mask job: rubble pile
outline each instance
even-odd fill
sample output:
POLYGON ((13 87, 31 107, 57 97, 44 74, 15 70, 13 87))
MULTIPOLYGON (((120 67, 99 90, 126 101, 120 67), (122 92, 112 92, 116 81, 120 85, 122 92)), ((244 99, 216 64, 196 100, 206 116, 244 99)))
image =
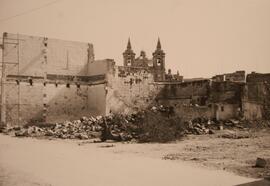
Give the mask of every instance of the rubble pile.
POLYGON ((72 121, 68 121, 61 123, 49 124, 45 123, 39 124, 35 123, 21 127, 17 126, 10 128, 1 129, 2 132, 20 137, 48 137, 66 139, 87 139, 100 138, 102 142, 106 140, 125 141, 134 140, 140 142, 165 142, 172 141, 188 134, 200 135, 207 134, 214 134, 214 130, 231 129, 238 128, 242 129, 255 127, 270 127, 270 121, 263 121, 251 122, 233 119, 222 121, 211 120, 207 118, 200 117, 184 122, 181 117, 177 116, 174 111, 173 107, 165 107, 160 105, 158 106, 153 106, 146 110, 133 114, 128 115, 114 114, 107 116, 87 117, 83 117, 79 120, 72 121))
POLYGON ((82 117, 80 120, 68 121, 62 123, 50 124, 34 124, 23 126, 16 126, 9 128, 2 129, 1 133, 2 132, 8 134, 13 134, 18 137, 51 137, 65 139, 83 139, 102 138, 124 141, 130 140, 138 137, 138 131, 139 121, 144 114, 139 114, 123 115, 117 115, 90 117, 82 117), (105 130, 109 130, 109 134, 105 134, 105 130))
POLYGON ((125 141, 133 140, 141 142, 165 142, 174 140, 184 133, 178 132, 182 130, 179 117, 173 116, 168 117, 168 113, 171 114, 170 109, 161 107, 159 108, 155 108, 129 115, 115 114, 107 116, 87 117, 83 117, 79 120, 71 121, 67 121, 63 123, 49 124, 38 124, 28 125, 21 127, 16 126, 11 128, 7 128, 2 132, 20 137, 48 137, 66 139, 87 139, 100 138, 102 142, 106 140, 125 141))
POLYGON ((140 127, 143 122, 145 116, 144 112, 139 112, 136 114, 124 115, 120 114, 108 115, 110 116, 103 117, 103 122, 100 123, 101 129, 101 136, 100 138, 102 141, 109 140, 124 141, 137 140, 142 132, 140 127))
POLYGON ((67 121, 63 123, 49 124, 38 124, 28 125, 21 127, 16 126, 11 128, 7 128, 5 132, 6 133, 13 134, 18 137, 40 137, 45 136, 58 138, 65 139, 88 139, 92 138, 99 137, 101 129, 100 125, 102 117, 92 117, 88 118, 84 117, 79 120, 72 121, 67 121))
POLYGON ((185 122, 186 130, 185 129, 185 134, 193 134, 197 135, 208 134, 214 134, 213 129, 215 129, 217 128, 216 123, 210 120, 208 120, 205 118, 196 118, 187 122, 185 122))
POLYGON ((208 134, 213 134, 215 130, 232 129, 247 129, 266 128, 270 128, 270 121, 264 120, 256 121, 252 121, 242 120, 232 119, 220 121, 214 120, 210 120, 206 118, 196 118, 184 123, 185 124, 185 134, 193 134, 197 135, 208 134))

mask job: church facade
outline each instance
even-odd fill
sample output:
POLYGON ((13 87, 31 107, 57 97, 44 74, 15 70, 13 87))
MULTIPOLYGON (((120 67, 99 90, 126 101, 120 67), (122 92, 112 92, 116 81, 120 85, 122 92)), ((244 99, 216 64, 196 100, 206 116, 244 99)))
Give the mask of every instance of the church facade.
POLYGON ((123 53, 123 62, 124 67, 127 67, 127 69, 144 69, 152 73, 155 81, 182 81, 183 77, 179 75, 179 71, 176 75, 171 74, 171 70, 169 68, 168 73, 166 73, 165 64, 165 53, 162 49, 160 40, 158 37, 158 40, 157 45, 155 50, 152 54, 152 58, 151 59, 147 58, 145 51, 141 51, 139 57, 136 57, 136 55, 132 49, 130 39, 128 39, 128 43, 126 49, 123 53))

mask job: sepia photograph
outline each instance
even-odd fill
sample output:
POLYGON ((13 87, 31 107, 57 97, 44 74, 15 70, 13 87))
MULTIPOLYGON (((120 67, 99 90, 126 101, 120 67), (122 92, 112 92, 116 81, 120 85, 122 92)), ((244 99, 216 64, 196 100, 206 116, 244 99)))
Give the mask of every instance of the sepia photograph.
POLYGON ((270 0, 0 0, 0 186, 270 186, 270 0))

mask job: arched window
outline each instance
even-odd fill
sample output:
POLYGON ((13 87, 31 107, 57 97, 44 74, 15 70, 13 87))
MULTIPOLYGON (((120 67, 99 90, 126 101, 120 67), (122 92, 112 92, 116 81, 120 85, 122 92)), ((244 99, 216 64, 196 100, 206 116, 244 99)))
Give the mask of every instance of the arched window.
POLYGON ((157 60, 157 66, 161 66, 161 59, 157 59, 156 62, 157 60))
POLYGON ((127 66, 131 66, 131 60, 129 58, 127 61, 127 66))

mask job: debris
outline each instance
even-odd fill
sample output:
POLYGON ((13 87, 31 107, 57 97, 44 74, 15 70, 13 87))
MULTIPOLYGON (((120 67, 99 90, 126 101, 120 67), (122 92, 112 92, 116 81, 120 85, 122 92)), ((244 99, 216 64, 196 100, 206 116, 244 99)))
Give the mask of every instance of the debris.
POLYGON ((28 130, 21 130, 16 132, 15 131, 15 136, 20 137, 25 137, 29 136, 28 130))
POLYGON ((62 123, 34 123, 23 126, 16 126, 9 128, 1 128, 0 132, 8 134, 14 134, 19 137, 45 137, 67 139, 78 139, 85 140, 98 138, 102 141, 106 141, 110 140, 119 141, 146 142, 166 142, 176 140, 184 135, 191 134, 197 135, 214 134, 216 130, 225 129, 219 132, 223 133, 218 137, 236 139, 249 138, 250 134, 247 132, 234 132, 232 129, 236 128, 245 130, 253 125, 258 126, 270 126, 270 122, 262 121, 256 121, 254 125, 247 121, 233 119, 222 121, 212 120, 208 118, 201 117, 195 118, 189 121, 182 121, 181 117, 177 116, 174 111, 174 107, 161 105, 150 106, 147 110, 140 111, 134 114, 125 115, 121 114, 113 114, 106 116, 86 117, 82 117, 78 120, 70 121, 66 121, 62 123))
POLYGON ((114 147, 116 146, 112 144, 109 144, 105 145, 100 145, 99 147, 103 148, 107 148, 114 147))
POLYGON ((219 137, 224 138, 233 139, 237 139, 250 138, 250 133, 243 131, 236 131, 228 130, 224 130, 224 132, 223 133, 219 135, 219 137))
POLYGON ((267 163, 265 159, 261 158, 257 158, 256 162, 255 167, 261 168, 265 168, 267 163))

